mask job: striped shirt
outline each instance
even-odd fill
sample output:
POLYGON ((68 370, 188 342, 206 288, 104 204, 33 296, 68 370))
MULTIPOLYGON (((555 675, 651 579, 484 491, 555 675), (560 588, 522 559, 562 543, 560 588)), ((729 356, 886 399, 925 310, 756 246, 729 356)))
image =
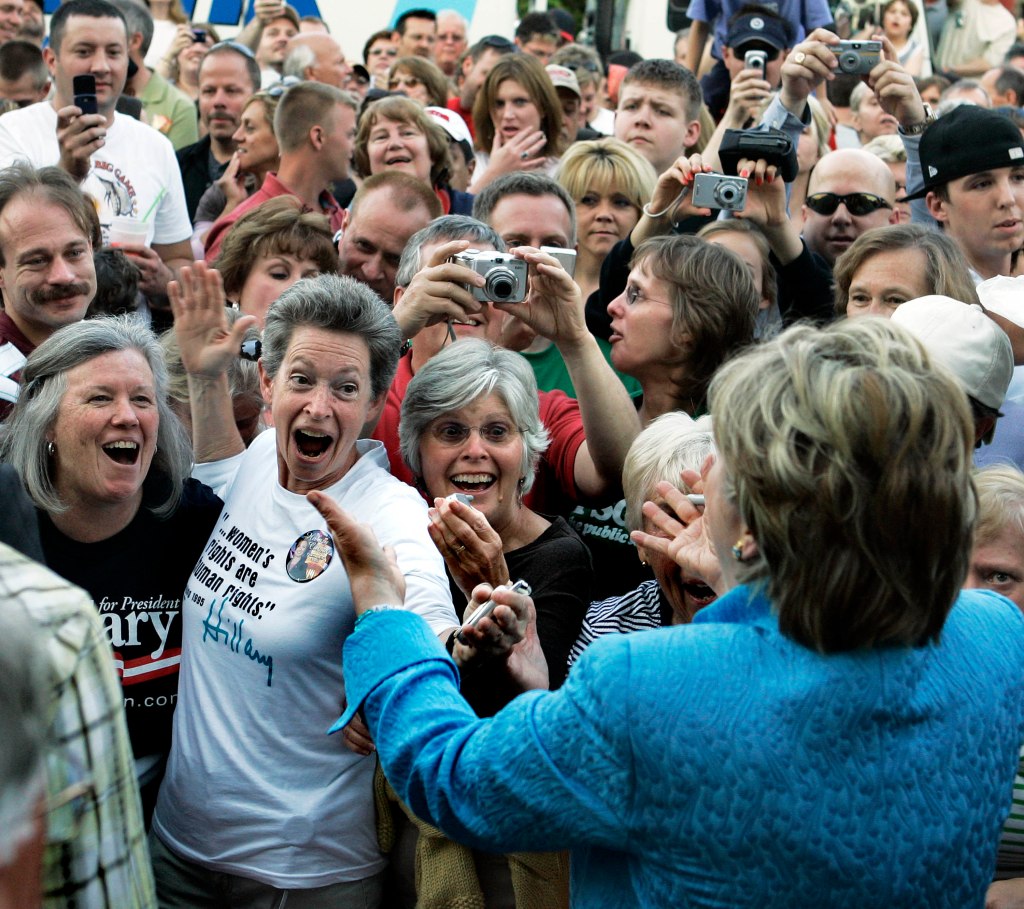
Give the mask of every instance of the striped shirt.
POLYGON ((663 600, 656 580, 649 580, 642 583, 634 590, 622 595, 591 603, 587 610, 580 633, 569 654, 568 664, 570 668, 588 646, 600 636, 608 634, 621 634, 663 627, 671 623, 671 610, 663 600))

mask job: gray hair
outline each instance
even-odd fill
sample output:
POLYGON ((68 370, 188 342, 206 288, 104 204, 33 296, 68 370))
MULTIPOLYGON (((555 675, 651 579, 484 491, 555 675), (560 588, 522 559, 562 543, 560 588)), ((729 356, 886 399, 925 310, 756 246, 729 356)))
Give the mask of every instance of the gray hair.
POLYGON ((282 76, 286 78, 291 76, 300 80, 306 79, 305 72, 307 68, 316 64, 316 54, 308 43, 297 43, 289 52, 284 61, 282 69, 282 76))
POLYGON ((576 244, 576 216, 575 203, 566 189, 553 179, 543 174, 528 172, 516 172, 500 177, 489 184, 476 196, 473 206, 473 216, 478 220, 489 223, 494 209, 503 198, 510 195, 525 195, 537 197, 549 195, 555 196, 563 202, 570 216, 571 228, 569 242, 570 248, 576 244))
POLYGON ((532 368, 521 355, 493 345, 483 339, 463 339, 437 353, 415 375, 409 384, 402 403, 399 436, 401 454, 415 477, 423 476, 420 444, 424 433, 433 421, 446 414, 465 407, 487 395, 496 394, 502 399, 523 439, 522 494, 528 492, 534 481, 536 465, 549 443, 548 433, 540 419, 537 387, 532 368))
POLYGON ((0 441, 0 458, 13 466, 20 475, 28 493, 38 508, 52 514, 65 511, 68 507, 58 495, 52 474, 52 458, 47 455, 47 437, 56 423, 60 407, 68 387, 67 373, 75 367, 107 353, 134 350, 144 357, 153 375, 159 420, 156 450, 150 467, 166 477, 170 487, 163 502, 147 505, 156 517, 165 518, 174 513, 180 500, 184 483, 192 468, 191 447, 183 427, 170 408, 167 395, 168 377, 161 347, 155 335, 131 315, 86 320, 63 327, 46 340, 30 355, 22 373, 23 388, 0 441))
POLYGON ((663 480, 674 484, 677 488, 685 489, 679 475, 683 469, 700 470, 707 456, 715 451, 710 416, 705 415, 695 420, 682 411, 670 411, 656 419, 637 436, 630 448, 623 465, 622 482, 626 508, 626 521, 630 530, 640 530, 643 526, 642 505, 654 496, 656 484, 663 480))
POLYGON ((367 343, 370 355, 371 392, 374 400, 386 393, 394 376, 402 345, 401 332, 389 308, 380 297, 365 285, 349 277, 333 275, 320 275, 313 278, 302 279, 284 292, 269 309, 263 335, 262 365, 271 380, 275 377, 290 345, 294 329, 306 327, 357 335, 367 343))
POLYGON ((130 44, 133 33, 139 33, 142 37, 140 48, 140 54, 144 57, 147 53, 153 40, 155 28, 153 17, 148 7, 135 0, 107 0, 121 12, 125 19, 130 44))
POLYGON ((408 287, 416 273, 421 269, 420 252, 425 245, 456 240, 467 240, 481 245, 488 244, 500 252, 506 252, 506 247, 501 237, 488 225, 472 217, 464 215, 446 215, 435 219, 411 237, 404 248, 396 274, 395 283, 397 287, 408 287))

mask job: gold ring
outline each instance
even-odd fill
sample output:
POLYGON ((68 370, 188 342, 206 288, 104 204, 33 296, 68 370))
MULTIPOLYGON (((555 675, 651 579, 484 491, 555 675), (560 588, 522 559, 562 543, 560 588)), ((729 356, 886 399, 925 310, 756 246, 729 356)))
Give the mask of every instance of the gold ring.
POLYGON ((463 544, 460 543, 457 548, 453 546, 452 549, 453 553, 457 556, 461 556, 461 554, 465 552, 467 547, 463 544))
POLYGON ((806 58, 806 54, 803 52, 798 52, 794 57, 794 62, 798 64, 803 64, 806 58))

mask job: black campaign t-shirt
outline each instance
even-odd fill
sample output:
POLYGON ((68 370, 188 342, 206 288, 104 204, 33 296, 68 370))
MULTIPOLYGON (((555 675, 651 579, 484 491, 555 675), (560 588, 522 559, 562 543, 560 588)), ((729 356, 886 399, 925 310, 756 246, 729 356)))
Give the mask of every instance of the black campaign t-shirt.
MULTIPOLYGON (((104 541, 80 543, 63 534, 44 512, 39 512, 40 533, 47 565, 67 580, 85 589, 93 598, 114 653, 115 664, 122 683, 130 739, 135 757, 167 753, 170 745, 172 716, 176 700, 181 650, 181 600, 188 579, 223 508, 220 499, 206 486, 191 478, 185 482, 182 499, 174 514, 164 520, 156 517, 144 505, 126 528, 104 541)), ((147 481, 147 501, 155 484, 147 481)))

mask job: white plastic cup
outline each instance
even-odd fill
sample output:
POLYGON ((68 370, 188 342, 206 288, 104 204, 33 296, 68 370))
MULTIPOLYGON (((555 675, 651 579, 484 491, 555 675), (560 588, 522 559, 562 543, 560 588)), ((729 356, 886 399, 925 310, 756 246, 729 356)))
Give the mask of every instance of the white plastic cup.
POLYGON ((114 216, 111 220, 109 232, 109 245, 113 247, 128 246, 146 246, 149 225, 145 222, 133 218, 122 216, 114 216))

